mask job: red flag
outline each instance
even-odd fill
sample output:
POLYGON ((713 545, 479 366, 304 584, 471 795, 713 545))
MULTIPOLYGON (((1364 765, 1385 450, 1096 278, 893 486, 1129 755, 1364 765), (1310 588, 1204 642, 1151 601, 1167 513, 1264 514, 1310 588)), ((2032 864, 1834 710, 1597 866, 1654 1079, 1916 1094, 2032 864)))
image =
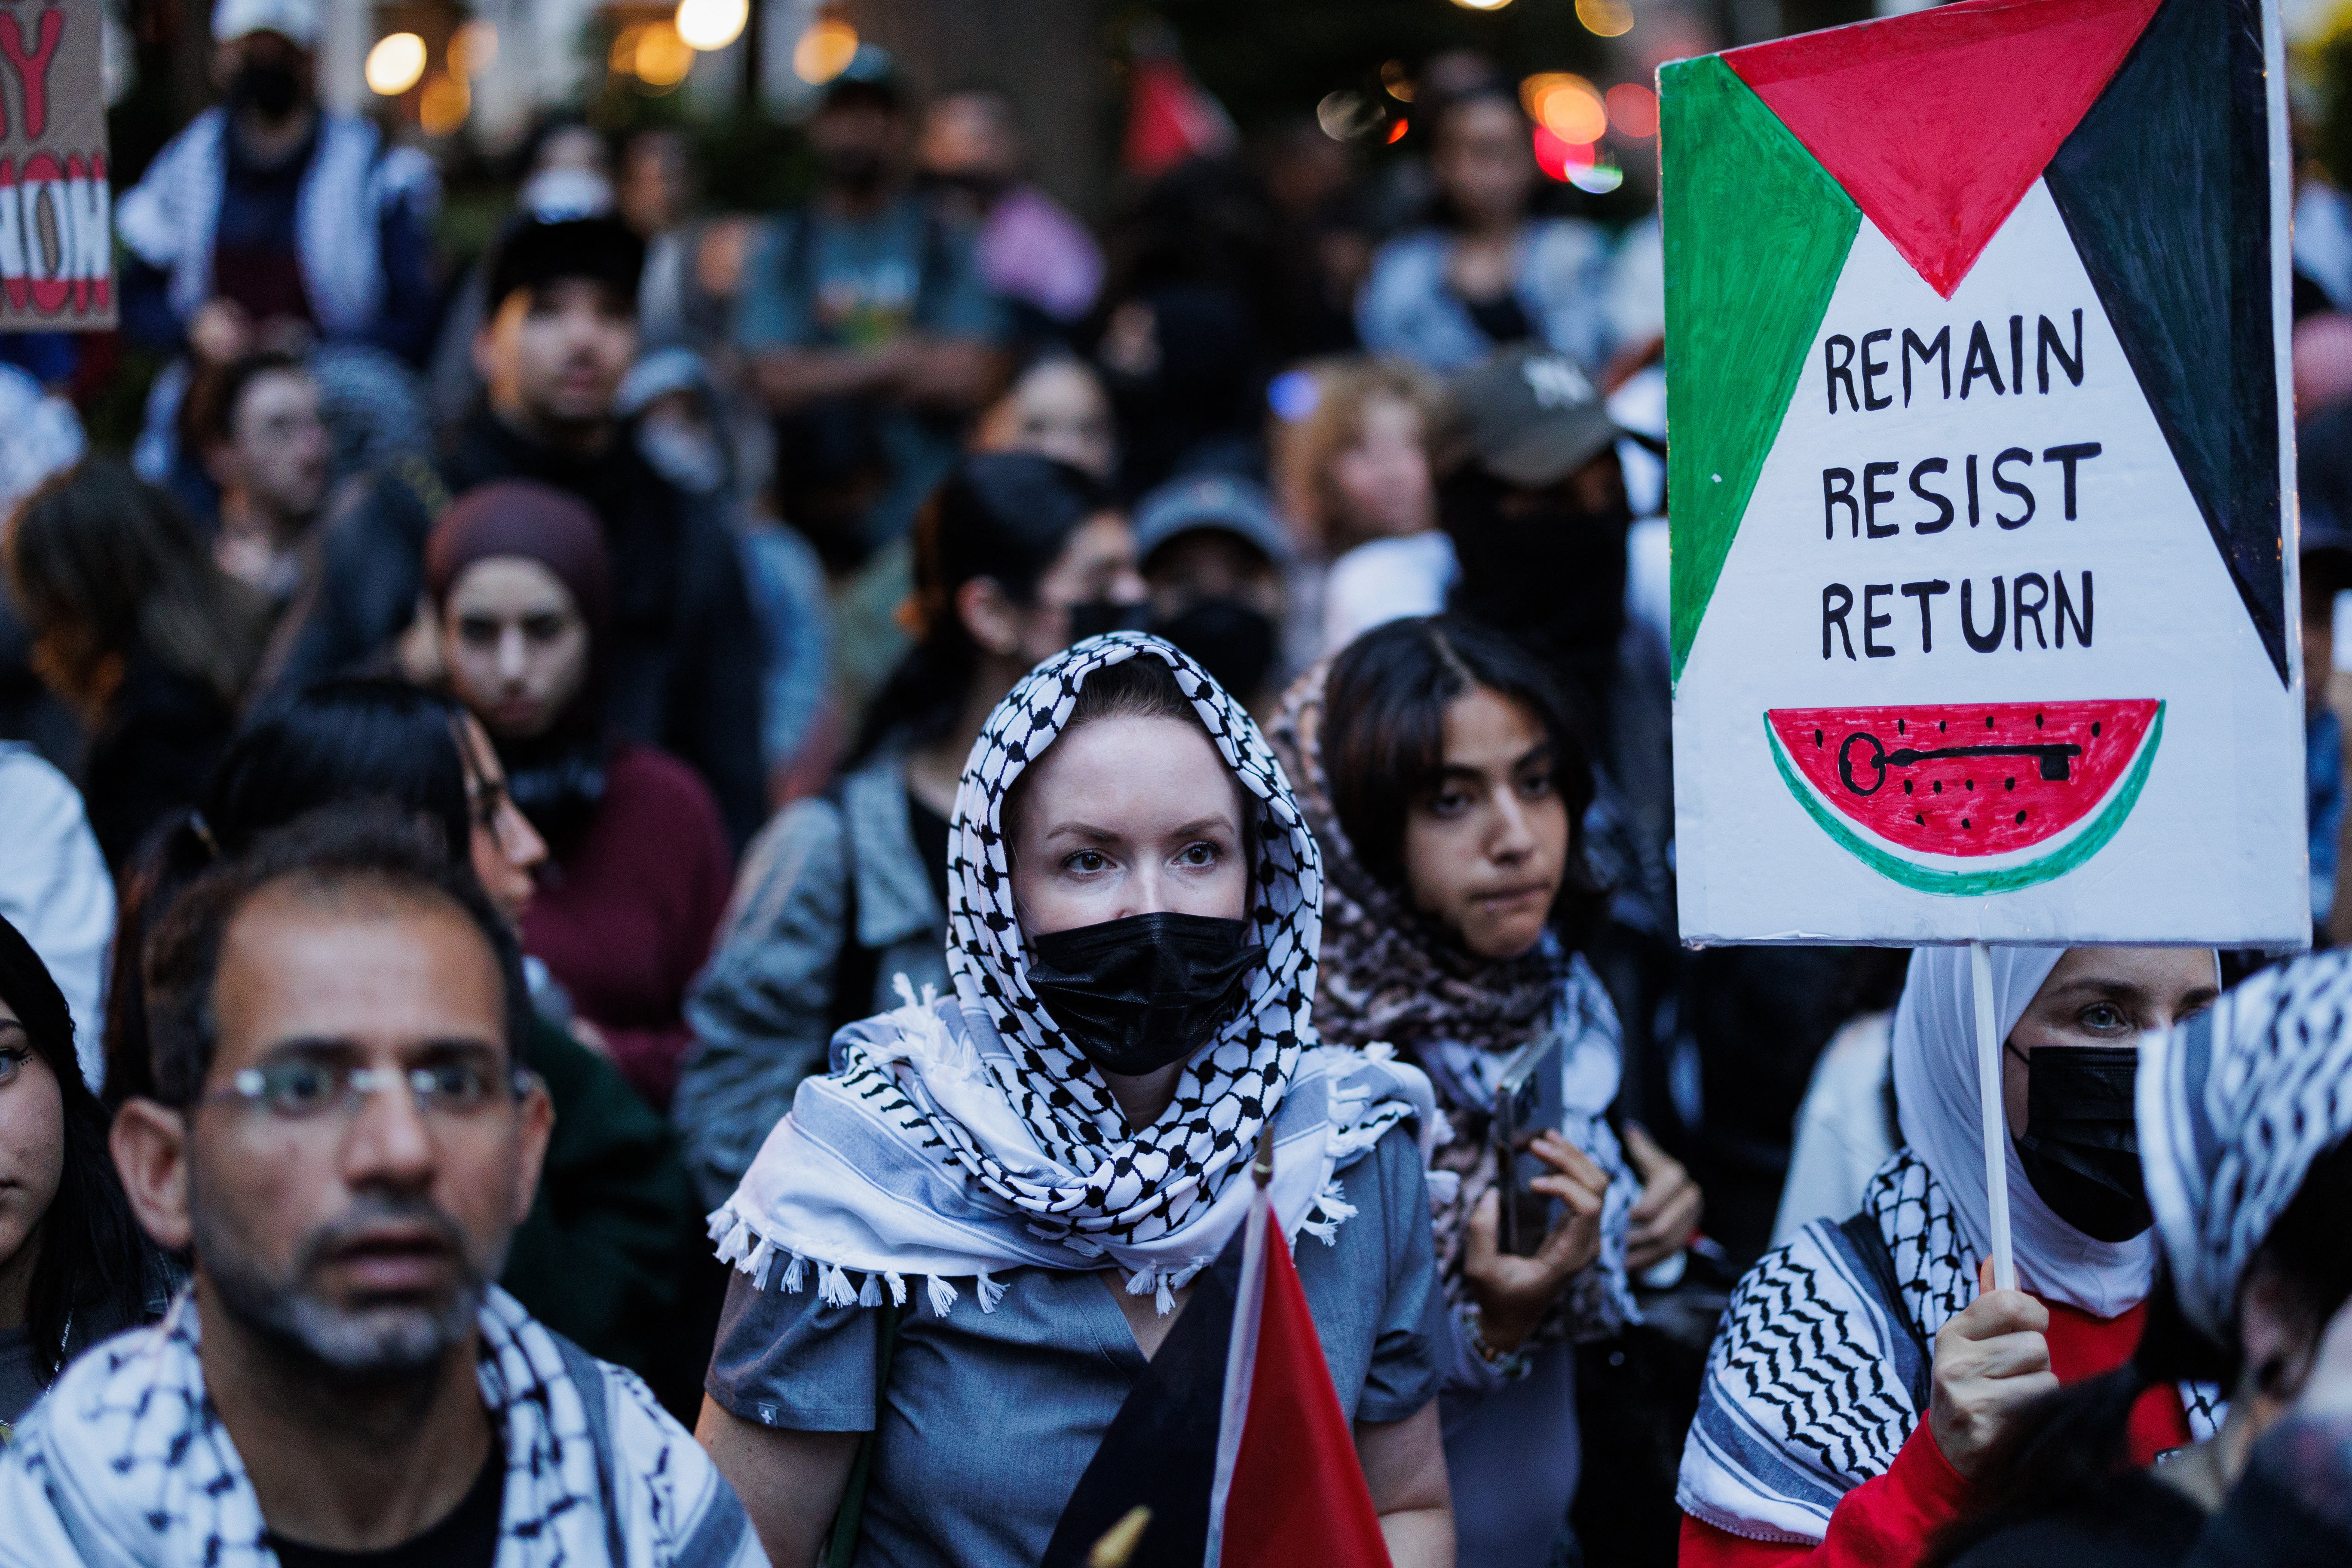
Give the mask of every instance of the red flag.
POLYGON ((1208 1568, 1383 1568, 1390 1561, 1348 1421, 1339 1405, 1297 1272, 1261 1186, 1245 1238, 1241 1281, 1235 1304, 1211 1510, 1208 1568))
POLYGON ((1194 156, 1226 153, 1234 144, 1236 132, 1222 106, 1194 79, 1179 57, 1171 52, 1139 55, 1131 67, 1129 118, 1122 160, 1129 173, 1149 180, 1194 156))

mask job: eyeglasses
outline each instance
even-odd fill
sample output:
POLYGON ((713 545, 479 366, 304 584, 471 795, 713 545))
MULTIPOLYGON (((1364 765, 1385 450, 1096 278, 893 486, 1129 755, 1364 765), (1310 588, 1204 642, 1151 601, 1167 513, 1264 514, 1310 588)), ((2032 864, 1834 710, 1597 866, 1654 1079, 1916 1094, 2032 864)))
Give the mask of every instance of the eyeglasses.
POLYGON ((204 1100, 257 1107, 284 1121, 311 1121, 336 1115, 347 1121, 356 1116, 368 1096, 404 1083, 423 1115, 460 1120, 479 1114, 496 1102, 524 1099, 537 1085, 537 1076, 524 1068, 509 1070, 502 1092, 499 1071, 484 1063, 459 1058, 406 1068, 373 1068, 297 1057, 239 1070, 226 1088, 205 1094, 204 1100))

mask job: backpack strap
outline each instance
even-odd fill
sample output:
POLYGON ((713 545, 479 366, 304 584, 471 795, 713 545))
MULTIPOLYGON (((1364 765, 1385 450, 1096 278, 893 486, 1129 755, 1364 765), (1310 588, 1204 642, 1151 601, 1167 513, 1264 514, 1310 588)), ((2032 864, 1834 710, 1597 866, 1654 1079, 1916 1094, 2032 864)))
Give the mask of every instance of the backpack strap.
POLYGON ((885 1397, 900 1325, 912 1310, 915 1299, 910 1291, 908 1301, 903 1306, 886 1304, 879 1309, 875 1390, 875 1428, 861 1436, 829 1536, 824 1568, 851 1568, 862 1528, 862 1517, 874 1452, 884 1414, 885 1397))
POLYGON ((1909 1390, 1916 1415, 1923 1420, 1927 1418, 1932 1389, 1933 1346, 1922 1333, 1906 1306, 1894 1261, 1874 1213, 1866 1208, 1841 1222, 1838 1227, 1850 1242, 1891 1312, 1918 1351, 1918 1369, 1909 1390))
POLYGON ((881 952, 864 943, 859 935, 858 868, 856 846, 845 797, 845 781, 837 778, 824 788, 822 797, 834 807, 841 823, 845 890, 841 943, 836 952, 831 984, 827 1040, 843 1027, 871 1016, 881 962, 881 952))

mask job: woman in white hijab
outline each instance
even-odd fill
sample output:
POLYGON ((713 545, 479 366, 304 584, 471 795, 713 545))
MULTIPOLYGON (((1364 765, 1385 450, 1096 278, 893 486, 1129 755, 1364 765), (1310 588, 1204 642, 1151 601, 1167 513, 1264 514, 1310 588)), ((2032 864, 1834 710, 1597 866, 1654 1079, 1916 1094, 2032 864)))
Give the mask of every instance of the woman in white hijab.
MULTIPOLYGON (((1727 1304, 1680 1470, 1684 1565, 1907 1564, 1969 1504, 1972 1476, 2025 1405, 2052 1389, 2123 1365, 2136 1344, 2158 1254, 2137 1155, 2132 1092, 2139 1037, 2200 1011, 2217 992, 2213 954, 2198 949, 2000 947, 1991 954, 2010 1137, 2003 1142, 2019 1290, 1990 1289, 1990 1237, 1969 954, 1958 947, 1917 950, 1894 1023, 1893 1071, 1905 1145, 1877 1172, 1854 1217, 1815 1222, 1749 1270, 1727 1304)), ((2210 1391, 2155 1389, 2132 1412, 2132 1447, 2140 1463, 2212 1430, 2210 1391)))

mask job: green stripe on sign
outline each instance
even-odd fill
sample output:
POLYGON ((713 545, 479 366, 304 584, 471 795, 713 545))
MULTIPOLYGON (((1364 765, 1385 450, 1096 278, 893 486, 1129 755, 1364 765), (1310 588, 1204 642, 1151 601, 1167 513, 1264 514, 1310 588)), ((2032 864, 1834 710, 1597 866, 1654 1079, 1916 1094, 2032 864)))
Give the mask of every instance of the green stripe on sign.
POLYGON ((1838 844, 1874 871, 1918 892, 1949 896, 1978 897, 2016 890, 2045 882, 2076 868, 2103 848, 2126 820, 2144 788, 2161 739, 2165 706, 2161 702, 2132 767, 2092 823, 2064 846, 2038 859, 1989 871, 1969 872, 1917 866, 1867 841, 1819 799, 1793 768, 1767 715, 1767 743, 1782 781, 1815 822, 1838 844))
POLYGON ((1666 295, 1673 676, 1678 680, 1743 512, 1807 361, 1809 350, 1860 224, 1859 208, 1720 58, 1707 57, 1665 66, 1660 70, 1664 240, 1666 295))

